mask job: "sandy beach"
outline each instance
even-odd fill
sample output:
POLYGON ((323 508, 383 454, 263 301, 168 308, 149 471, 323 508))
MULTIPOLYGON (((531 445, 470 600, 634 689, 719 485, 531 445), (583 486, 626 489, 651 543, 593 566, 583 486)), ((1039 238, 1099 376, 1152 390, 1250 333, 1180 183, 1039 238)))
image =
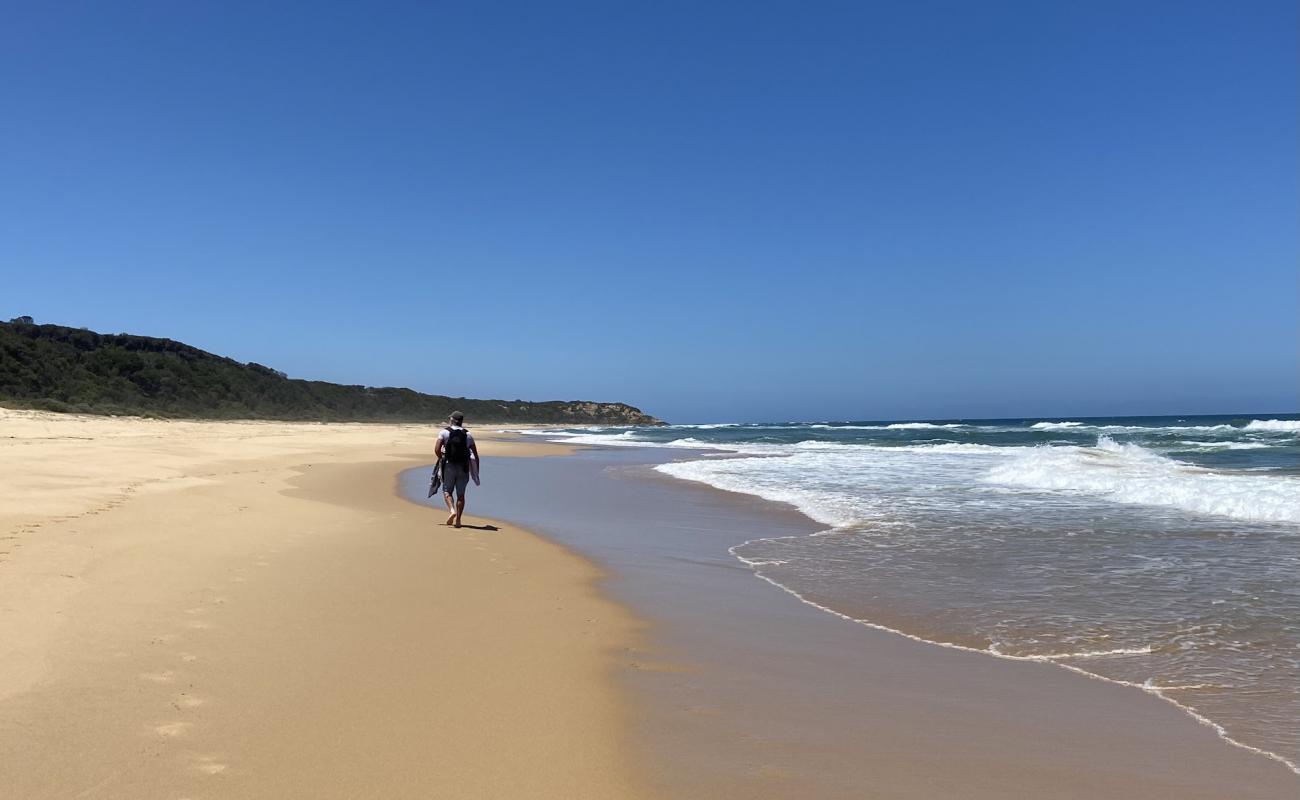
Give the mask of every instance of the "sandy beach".
POLYGON ((1291 797, 1296 777, 1279 765, 1227 744, 1177 709, 1153 697, 1042 664, 1011 663, 863 628, 796 601, 755 577, 726 552, 737 537, 807 533, 810 521, 787 508, 665 478, 646 466, 664 457, 630 449, 584 450, 481 432, 485 486, 471 497, 466 529, 447 529, 438 511, 421 505, 435 426, 166 421, 72 416, 0 410, 0 532, 0 794, 26 798, 428 797, 483 798, 724 798, 1291 797))
MULTIPOLYGON (((490 526, 469 512, 465 530, 446 529, 429 511, 397 498, 393 482, 399 470, 428 459, 435 427, 412 425, 339 425, 157 421, 0 410, 0 707, 0 795, 17 798, 432 797, 643 797, 625 739, 627 710, 610 675, 635 654, 639 622, 593 590, 600 573, 557 545, 510 526, 490 526)), ((524 451, 484 440, 484 457, 524 451)), ((528 447, 530 454, 562 453, 562 448, 528 447)))

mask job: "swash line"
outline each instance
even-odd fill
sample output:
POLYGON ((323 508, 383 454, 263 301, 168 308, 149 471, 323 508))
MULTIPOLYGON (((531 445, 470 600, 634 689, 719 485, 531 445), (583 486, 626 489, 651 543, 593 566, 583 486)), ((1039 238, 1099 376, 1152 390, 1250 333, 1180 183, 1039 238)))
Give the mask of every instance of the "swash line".
POLYGON ((810 606, 850 622, 903 637, 921 643, 1015 661, 1026 661, 1051 664, 1095 680, 1133 688, 1155 696, 1175 706, 1201 724, 1213 729, 1220 739, 1229 744, 1280 763, 1299 776, 1300 766, 1280 755, 1242 742, 1232 737, 1223 726, 1202 714, 1193 707, 1180 702, 1166 695, 1161 687, 1102 676, 1072 665, 1060 663, 1056 659, 1063 658, 1062 654, 1039 656, 1021 656, 1002 653, 989 649, 980 649, 952 643, 931 640, 871 621, 853 617, 809 599, 797 591, 763 574, 757 567, 764 562, 747 559, 735 551, 750 544, 798 537, 786 536, 760 538, 746 541, 728 548, 729 553, 752 569, 754 575, 810 606))

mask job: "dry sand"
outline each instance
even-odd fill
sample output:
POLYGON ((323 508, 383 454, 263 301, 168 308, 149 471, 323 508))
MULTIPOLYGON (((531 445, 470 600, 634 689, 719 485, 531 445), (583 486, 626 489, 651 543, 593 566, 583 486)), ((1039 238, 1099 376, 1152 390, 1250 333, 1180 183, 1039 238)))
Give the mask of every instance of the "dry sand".
MULTIPOLYGON (((625 740, 627 711, 613 679, 622 664, 634 659, 641 624, 593 589, 599 574, 589 562, 517 528, 448 530, 427 510, 397 498, 393 479, 398 470, 428 460, 436 427, 412 425, 329 425, 238 422, 173 422, 0 410, 0 719, 0 795, 18 798, 636 797, 644 795, 625 740)), ((491 485, 491 455, 562 452, 544 445, 482 440, 485 485, 491 485)), ((489 527, 474 515, 472 497, 466 523, 489 527)))

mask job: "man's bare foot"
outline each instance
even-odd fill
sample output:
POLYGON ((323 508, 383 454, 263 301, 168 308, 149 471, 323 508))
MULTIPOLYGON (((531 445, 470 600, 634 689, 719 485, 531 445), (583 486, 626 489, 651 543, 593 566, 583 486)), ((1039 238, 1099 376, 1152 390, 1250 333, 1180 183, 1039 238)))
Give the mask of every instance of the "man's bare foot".
POLYGON ((449 526, 455 525, 455 527, 460 527, 459 522, 457 519, 455 514, 453 512, 447 519, 444 523, 444 525, 449 526))
POLYGON ((459 517, 457 517, 454 522, 454 528, 458 528, 462 527, 461 521, 459 517))

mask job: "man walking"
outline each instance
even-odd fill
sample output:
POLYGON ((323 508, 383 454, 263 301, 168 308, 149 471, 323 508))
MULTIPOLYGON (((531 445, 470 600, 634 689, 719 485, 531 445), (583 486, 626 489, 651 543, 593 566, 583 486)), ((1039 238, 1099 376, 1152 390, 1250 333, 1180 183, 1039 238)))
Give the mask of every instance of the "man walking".
POLYGON ((443 463, 442 482, 445 501, 449 515, 445 523, 460 529, 465 503, 465 492, 471 476, 471 458, 477 467, 478 453, 473 438, 463 426, 464 414, 458 410, 450 415, 450 425, 440 432, 435 448, 435 457, 443 463))

